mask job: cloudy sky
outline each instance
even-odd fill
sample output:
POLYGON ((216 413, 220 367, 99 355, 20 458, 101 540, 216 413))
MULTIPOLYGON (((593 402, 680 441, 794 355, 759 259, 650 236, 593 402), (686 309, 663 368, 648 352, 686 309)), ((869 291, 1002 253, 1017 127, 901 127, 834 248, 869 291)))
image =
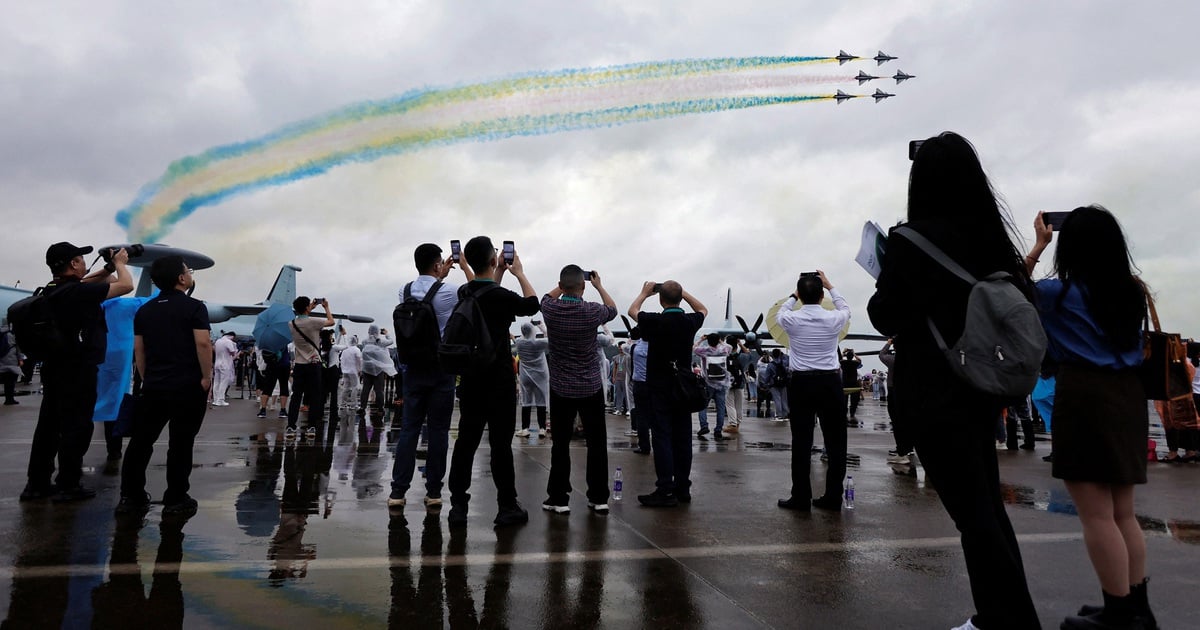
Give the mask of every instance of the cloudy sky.
POLYGON ((392 97, 414 89, 476 83, 527 72, 673 59, 767 55, 834 55, 840 48, 868 58, 881 49, 900 58, 879 68, 871 61, 846 64, 845 73, 904 70, 919 77, 898 87, 893 81, 812 87, 810 93, 892 91, 898 96, 878 104, 862 98, 838 106, 826 101, 689 116, 609 128, 439 147, 337 168, 321 176, 244 194, 196 211, 160 240, 213 255, 219 265, 199 275, 199 296, 216 301, 260 301, 282 263, 300 265, 300 292, 327 296, 336 308, 387 318, 399 286, 414 275, 410 254, 417 243, 483 235, 515 240, 536 290, 549 290, 564 263, 598 269, 623 311, 644 280, 678 279, 710 307, 709 324, 720 324, 726 287, 734 288, 734 309, 750 320, 790 290, 798 271, 822 267, 855 308, 854 332, 872 332, 864 310, 874 282, 852 261, 864 220, 890 225, 904 216, 908 141, 952 129, 970 138, 1028 241, 1035 212, 1101 202, 1122 220, 1146 280, 1157 289, 1165 327, 1200 337, 1195 240, 1200 234, 1200 74, 1187 28, 1200 22, 1200 4, 1173 2, 725 2, 661 3, 627 0, 600 2, 261 2, 255 3, 7 2, 0 29, 0 187, 5 247, 0 248, 0 283, 41 284, 45 246, 57 239, 99 245, 125 239, 113 216, 177 159, 243 140, 358 102, 392 97))

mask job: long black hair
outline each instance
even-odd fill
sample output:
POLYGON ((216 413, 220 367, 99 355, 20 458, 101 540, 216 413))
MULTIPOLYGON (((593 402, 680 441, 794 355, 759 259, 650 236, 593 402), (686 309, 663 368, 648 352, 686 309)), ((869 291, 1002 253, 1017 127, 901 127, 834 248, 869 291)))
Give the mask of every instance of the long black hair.
POLYGON ((1054 269, 1064 285, 1064 291, 1059 297, 1058 306, 1072 283, 1080 287, 1089 311, 1099 327, 1117 350, 1129 350, 1137 346, 1140 336, 1140 323, 1146 312, 1145 286, 1134 273, 1134 266, 1122 228, 1110 211, 1098 205, 1077 208, 1069 214, 1062 226, 1054 258, 1054 269))
POLYGON ((974 147, 961 135, 947 131, 924 141, 915 155, 910 172, 908 192, 908 220, 934 222, 949 226, 959 233, 971 235, 972 246, 992 269, 1006 271, 1016 276, 1018 286, 1028 294, 1031 285, 1020 253, 1013 240, 1020 237, 1006 209, 986 176, 974 147))

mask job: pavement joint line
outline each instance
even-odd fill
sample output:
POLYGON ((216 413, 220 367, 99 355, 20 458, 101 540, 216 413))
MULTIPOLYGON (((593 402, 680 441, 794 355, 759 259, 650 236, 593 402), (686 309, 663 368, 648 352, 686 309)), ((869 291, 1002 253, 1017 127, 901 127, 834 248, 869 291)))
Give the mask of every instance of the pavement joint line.
MULTIPOLYGON (((839 552, 863 552, 898 549, 917 549, 960 546, 960 537, 935 537, 931 538, 887 539, 841 543, 805 543, 680 547, 659 547, 640 549, 553 552, 529 552, 506 554, 470 554, 453 556, 421 555, 402 557, 366 557, 320 558, 307 561, 308 571, 421 567, 430 563, 443 566, 541 565, 561 563, 571 564, 591 562, 705 558, 728 556, 800 554, 839 552)), ((141 565, 153 565, 153 573, 209 574, 252 571, 268 571, 276 565, 276 560, 258 560, 210 561, 191 561, 175 563, 129 563, 113 565, 57 565, 0 568, 0 579, 22 579, 140 574, 144 571, 141 565)), ((1063 532, 1018 535, 1018 542, 1025 544, 1049 544, 1083 540, 1082 532, 1063 532)))

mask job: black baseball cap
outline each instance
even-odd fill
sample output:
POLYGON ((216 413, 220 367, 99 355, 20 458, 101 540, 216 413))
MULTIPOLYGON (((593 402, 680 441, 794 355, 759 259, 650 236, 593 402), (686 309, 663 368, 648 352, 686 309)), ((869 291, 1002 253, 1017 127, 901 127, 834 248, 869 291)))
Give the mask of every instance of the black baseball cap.
POLYGON ((68 242, 59 242, 50 246, 46 252, 46 264, 54 271, 77 256, 85 255, 93 252, 93 247, 89 246, 83 247, 78 247, 68 242))

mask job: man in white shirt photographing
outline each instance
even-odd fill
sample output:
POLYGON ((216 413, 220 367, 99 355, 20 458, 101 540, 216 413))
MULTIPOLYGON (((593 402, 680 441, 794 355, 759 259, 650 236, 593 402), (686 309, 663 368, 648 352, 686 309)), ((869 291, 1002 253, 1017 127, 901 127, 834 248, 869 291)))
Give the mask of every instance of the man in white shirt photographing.
POLYGON ((837 346, 840 332, 850 319, 850 310, 845 300, 829 281, 823 271, 802 273, 796 284, 796 291, 783 303, 777 314, 777 322, 789 336, 789 376, 787 395, 791 405, 792 457, 792 496, 778 501, 780 508, 807 511, 813 506, 829 510, 840 510, 842 503, 841 491, 846 469, 847 437, 846 413, 837 346), (810 479, 811 448, 813 443, 814 418, 819 419, 828 461, 825 495, 813 500, 810 479), (830 311, 820 306, 827 289, 835 309, 830 311), (797 300, 803 304, 798 310, 792 310, 797 300))

